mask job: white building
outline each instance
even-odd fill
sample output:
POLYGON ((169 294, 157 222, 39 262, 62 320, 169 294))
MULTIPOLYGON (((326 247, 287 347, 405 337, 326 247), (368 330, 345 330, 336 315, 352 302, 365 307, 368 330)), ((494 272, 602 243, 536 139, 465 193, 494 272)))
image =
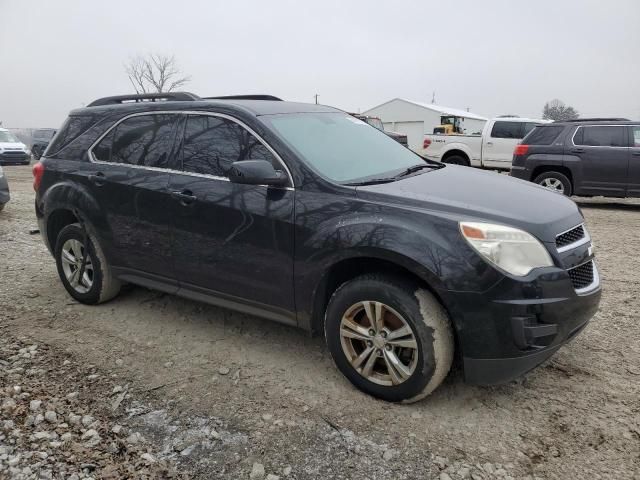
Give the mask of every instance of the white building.
POLYGON ((400 98, 396 98, 361 113, 365 115, 378 117, 382 120, 385 130, 396 131, 407 135, 409 147, 415 150, 422 148, 424 134, 433 133, 433 129, 441 124, 441 115, 451 115, 463 118, 463 133, 470 134, 481 132, 483 128, 487 118, 462 110, 432 104, 413 101, 400 98))

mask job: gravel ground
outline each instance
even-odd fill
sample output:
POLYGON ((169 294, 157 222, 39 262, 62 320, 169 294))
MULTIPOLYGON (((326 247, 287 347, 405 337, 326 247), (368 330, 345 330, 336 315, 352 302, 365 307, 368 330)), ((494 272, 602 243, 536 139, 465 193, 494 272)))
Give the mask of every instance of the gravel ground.
POLYGON ((73 302, 59 282, 54 263, 38 236, 27 233, 36 226, 29 167, 5 167, 13 197, 0 216, 0 478, 125 478, 378 479, 603 478, 640 480, 640 235, 640 201, 579 200, 595 243, 604 287, 601 309, 587 329, 543 366, 510 385, 488 388, 466 386, 455 371, 431 397, 409 406, 384 403, 356 391, 335 369, 321 338, 309 338, 305 332, 233 312, 135 287, 105 305, 90 307, 73 302))

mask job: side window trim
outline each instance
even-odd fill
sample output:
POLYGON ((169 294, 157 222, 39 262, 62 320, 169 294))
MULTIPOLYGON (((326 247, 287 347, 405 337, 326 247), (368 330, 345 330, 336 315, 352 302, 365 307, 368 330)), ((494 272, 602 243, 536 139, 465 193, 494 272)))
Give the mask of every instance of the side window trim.
MULTIPOLYGON (((625 129, 626 125, 578 125, 571 137, 571 142, 572 146, 583 148, 604 148, 625 149, 629 148, 629 145, 626 146, 618 146, 596 145, 586 145, 576 144, 574 140, 576 135, 580 129, 584 129, 592 127, 616 127, 625 129)), ((627 134, 627 143, 629 144, 629 139, 627 134)))
MULTIPOLYGON (((130 118, 140 116, 155 114, 198 115, 213 116, 227 119, 239 125, 261 142, 277 160, 289 177, 289 186, 283 188, 292 190, 295 189, 292 175, 288 167, 281 157, 263 138, 247 125, 243 122, 229 115, 221 113, 204 111, 177 110, 175 111, 165 111, 139 112, 128 115, 120 119, 116 122, 100 136, 87 150, 89 159, 91 163, 113 164, 120 165, 132 168, 138 168, 156 171, 166 171, 174 173, 207 178, 224 181, 230 181, 227 177, 223 177, 211 175, 184 171, 183 169, 178 170, 140 165, 123 164, 98 160, 93 153, 93 150, 101 141, 105 137, 121 123, 130 118)), ((175 139, 180 147, 184 139, 184 129, 182 132, 178 131, 177 136, 181 135, 181 138, 175 139)), ((180 158, 180 164, 182 164, 182 158, 180 158)))

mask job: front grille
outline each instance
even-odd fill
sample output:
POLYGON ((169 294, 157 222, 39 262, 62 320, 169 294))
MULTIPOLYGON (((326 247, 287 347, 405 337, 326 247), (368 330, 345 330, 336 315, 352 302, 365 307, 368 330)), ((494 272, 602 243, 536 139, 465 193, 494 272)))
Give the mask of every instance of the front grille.
POLYGON ((590 261, 567 271, 569 275, 574 289, 579 290, 589 286, 593 283, 594 279, 594 268, 593 261, 590 261))
POLYGON ((559 248, 572 244, 580 240, 585 237, 585 230, 582 224, 568 231, 561 234, 556 237, 556 246, 559 248))
POLYGON ((27 155, 26 154, 24 151, 9 151, 5 150, 4 155, 7 156, 23 157, 27 155))

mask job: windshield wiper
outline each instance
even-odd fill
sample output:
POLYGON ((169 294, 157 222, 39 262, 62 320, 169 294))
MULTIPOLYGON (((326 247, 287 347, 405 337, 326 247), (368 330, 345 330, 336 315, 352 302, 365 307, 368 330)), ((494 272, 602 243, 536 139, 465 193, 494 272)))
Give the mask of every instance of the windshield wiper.
POLYGON ((367 180, 365 180, 357 182, 353 182, 343 183, 343 185, 352 186, 360 186, 380 184, 385 183, 389 183, 394 181, 398 179, 395 177, 390 177, 388 178, 375 178, 367 180))
POLYGON ((394 176, 394 178, 400 178, 414 173, 420 170, 425 169, 430 169, 435 168, 431 165, 425 164, 416 164, 418 165, 411 166, 394 176))

